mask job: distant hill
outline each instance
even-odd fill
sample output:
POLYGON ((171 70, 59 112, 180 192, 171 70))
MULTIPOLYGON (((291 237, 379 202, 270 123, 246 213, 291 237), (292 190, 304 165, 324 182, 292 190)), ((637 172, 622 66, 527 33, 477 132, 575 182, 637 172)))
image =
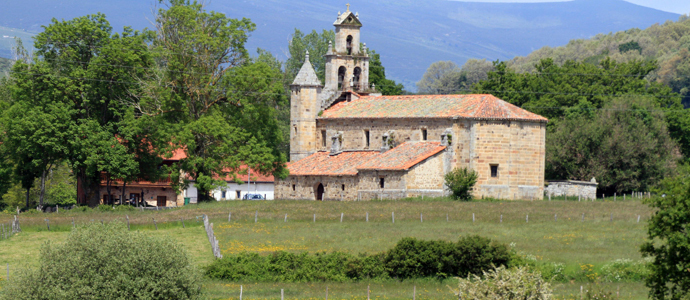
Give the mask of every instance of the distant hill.
POLYGON ((662 24, 657 24, 643 30, 635 28, 608 34, 600 34, 590 39, 575 39, 560 47, 543 47, 525 56, 519 56, 507 61, 510 67, 520 73, 533 71, 535 64, 544 58, 552 58, 558 64, 571 60, 582 62, 597 63, 603 59, 609 57, 620 62, 625 62, 633 60, 656 60, 660 67, 648 76, 648 80, 661 82, 668 85, 675 91, 683 95, 686 107, 690 106, 690 17, 682 16, 675 22, 669 21, 662 24))
MULTIPOLYGON (((462 65, 468 58, 507 59, 527 54, 543 46, 562 46, 572 39, 593 37, 597 34, 625 30, 631 28, 646 28, 653 24, 677 19, 679 15, 660 11, 617 0, 582 0, 548 3, 474 3, 438 0, 385 0, 375 1, 353 0, 351 8, 359 13, 363 24, 362 41, 381 54, 388 76, 412 88, 433 61, 450 60, 462 65)), ((236 18, 248 17, 258 25, 248 44, 249 49, 260 47, 269 50, 281 59, 285 59, 288 38, 295 28, 305 31, 331 29, 338 11, 345 11, 344 1, 324 3, 319 0, 247 0, 241 1, 215 0, 210 2, 209 9, 219 11, 236 18)), ((64 0, 27 0, 23 1, 7 1, 0 12, 0 26, 37 32, 54 17, 67 19, 100 11, 107 15, 114 28, 119 29, 126 25, 139 29, 149 26, 155 1, 129 0, 109 1, 64 0)), ((0 55, 7 57, 7 51, 0 43, 0 55)))

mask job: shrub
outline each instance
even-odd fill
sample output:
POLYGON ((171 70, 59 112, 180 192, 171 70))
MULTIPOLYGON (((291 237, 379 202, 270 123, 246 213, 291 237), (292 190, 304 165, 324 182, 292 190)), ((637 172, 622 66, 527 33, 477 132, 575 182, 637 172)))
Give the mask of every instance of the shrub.
POLYGON ((478 178, 477 173, 473 170, 465 168, 456 168, 445 175, 445 185, 451 190, 453 199, 466 200, 471 200, 471 194, 470 192, 476 183, 478 178))
POLYGON ((201 295, 198 275, 190 263, 185 251, 180 245, 165 239, 149 237, 137 232, 129 232, 124 224, 118 222, 109 224, 93 223, 78 228, 72 231, 64 244, 54 245, 47 243, 42 247, 39 262, 39 268, 26 270, 11 279, 5 287, 0 299, 197 299, 201 295))
POLYGON ((642 281, 650 275, 647 265, 652 261, 647 258, 646 260, 634 261, 630 259, 618 259, 610 263, 605 265, 601 268, 602 280, 606 282, 636 281, 642 281))
POLYGON ((513 269, 507 269, 504 267, 499 267, 489 271, 484 271, 482 277, 475 274, 467 276, 467 279, 459 279, 458 290, 454 291, 459 299, 476 299, 480 300, 487 299, 523 299, 527 300, 536 299, 553 299, 552 290, 548 282, 544 280, 540 274, 536 272, 532 272, 526 267, 521 267, 513 269))
POLYGON ((489 239, 478 236, 463 237, 456 243, 444 241, 424 241, 411 238, 404 238, 392 249, 386 255, 386 265, 389 270, 391 277, 405 278, 432 277, 445 278, 451 276, 465 276, 469 274, 478 274, 494 266, 506 265, 512 259, 512 254, 505 245, 494 243, 489 239))
POLYGON ((235 255, 227 255, 206 267, 206 275, 212 278, 236 281, 242 280, 280 282, 298 282, 327 281, 342 282, 369 279, 381 280, 396 277, 401 279, 426 277, 445 278, 452 276, 465 276, 469 274, 479 274, 495 265, 506 265, 514 257, 505 245, 495 244, 491 240, 477 236, 462 238, 456 243, 445 241, 424 241, 411 238, 402 239, 396 246, 387 252, 370 255, 362 254, 358 256, 338 252, 309 254, 307 253, 295 254, 283 251, 264 256, 254 253, 242 253, 235 255))

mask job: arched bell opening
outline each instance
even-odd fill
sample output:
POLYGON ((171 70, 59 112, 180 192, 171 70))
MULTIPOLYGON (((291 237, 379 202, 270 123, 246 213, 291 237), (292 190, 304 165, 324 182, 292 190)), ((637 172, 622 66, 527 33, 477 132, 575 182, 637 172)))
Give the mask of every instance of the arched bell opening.
POLYGON ((344 89, 344 83, 346 72, 347 72, 345 67, 343 66, 341 66, 338 70, 338 90, 340 90, 344 89))
POLYGON ((354 89, 357 91, 361 90, 362 85, 361 84, 361 68, 357 67, 354 70, 354 75, 353 79, 354 85, 354 89))
POLYGON ((346 39, 346 43, 347 55, 352 55, 353 42, 353 38, 350 34, 346 39))

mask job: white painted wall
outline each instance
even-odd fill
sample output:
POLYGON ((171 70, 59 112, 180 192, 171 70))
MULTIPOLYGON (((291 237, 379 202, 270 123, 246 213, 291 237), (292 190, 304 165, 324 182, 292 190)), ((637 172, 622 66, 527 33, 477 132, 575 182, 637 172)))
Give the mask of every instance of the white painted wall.
MULTIPOLYGON (((213 191, 213 196, 217 201, 226 200, 235 200, 239 199, 241 200, 244 195, 248 193, 255 194, 261 194, 268 200, 274 200, 274 183, 256 183, 244 184, 240 185, 233 182, 228 182, 225 188, 219 189, 213 191), (237 191, 241 192, 238 199, 237 195, 237 191), (225 191, 225 197, 223 197, 223 191, 225 191)), ((197 189, 195 188, 194 183, 191 183, 189 187, 184 192, 185 197, 189 197, 195 199, 198 197, 197 189)))

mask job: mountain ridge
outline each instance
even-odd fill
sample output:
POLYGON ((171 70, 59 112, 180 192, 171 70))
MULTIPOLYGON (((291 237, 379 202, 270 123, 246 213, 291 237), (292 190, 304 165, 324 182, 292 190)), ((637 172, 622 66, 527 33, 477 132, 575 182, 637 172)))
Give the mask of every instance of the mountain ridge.
MULTIPOLYGON (((677 19, 679 15, 652 9, 619 0, 580 0, 565 2, 535 3, 489 3, 434 0, 419 1, 401 0, 368 1, 352 0, 352 11, 359 12, 363 24, 362 41, 380 54, 389 77, 403 83, 411 89, 433 61, 451 60, 461 65, 469 58, 506 60, 526 55, 545 46, 555 47, 567 44, 571 39, 588 38, 600 33, 606 33, 636 28, 645 28, 657 23, 677 19)), ((240 2, 212 1, 207 9, 224 13, 233 18, 249 17, 257 26, 246 45, 251 52, 258 47, 268 50, 282 60, 286 59, 288 38, 295 28, 307 32, 331 29, 338 12, 347 9, 341 1, 293 0, 288 2, 276 0, 248 0, 240 2)), ((81 0, 65 0, 58 2, 47 0, 28 0, 8 3, 7 9, 0 13, 0 26, 11 27, 38 32, 41 26, 49 23, 51 18, 68 19, 90 13, 104 12, 116 31, 128 24, 136 29, 151 27, 153 1, 124 0, 114 4, 81 0), (31 16, 17 15, 16 11, 26 11, 25 7, 32 4, 36 9, 31 16)), ((8 51, 3 51, 0 55, 8 57, 8 51)))

